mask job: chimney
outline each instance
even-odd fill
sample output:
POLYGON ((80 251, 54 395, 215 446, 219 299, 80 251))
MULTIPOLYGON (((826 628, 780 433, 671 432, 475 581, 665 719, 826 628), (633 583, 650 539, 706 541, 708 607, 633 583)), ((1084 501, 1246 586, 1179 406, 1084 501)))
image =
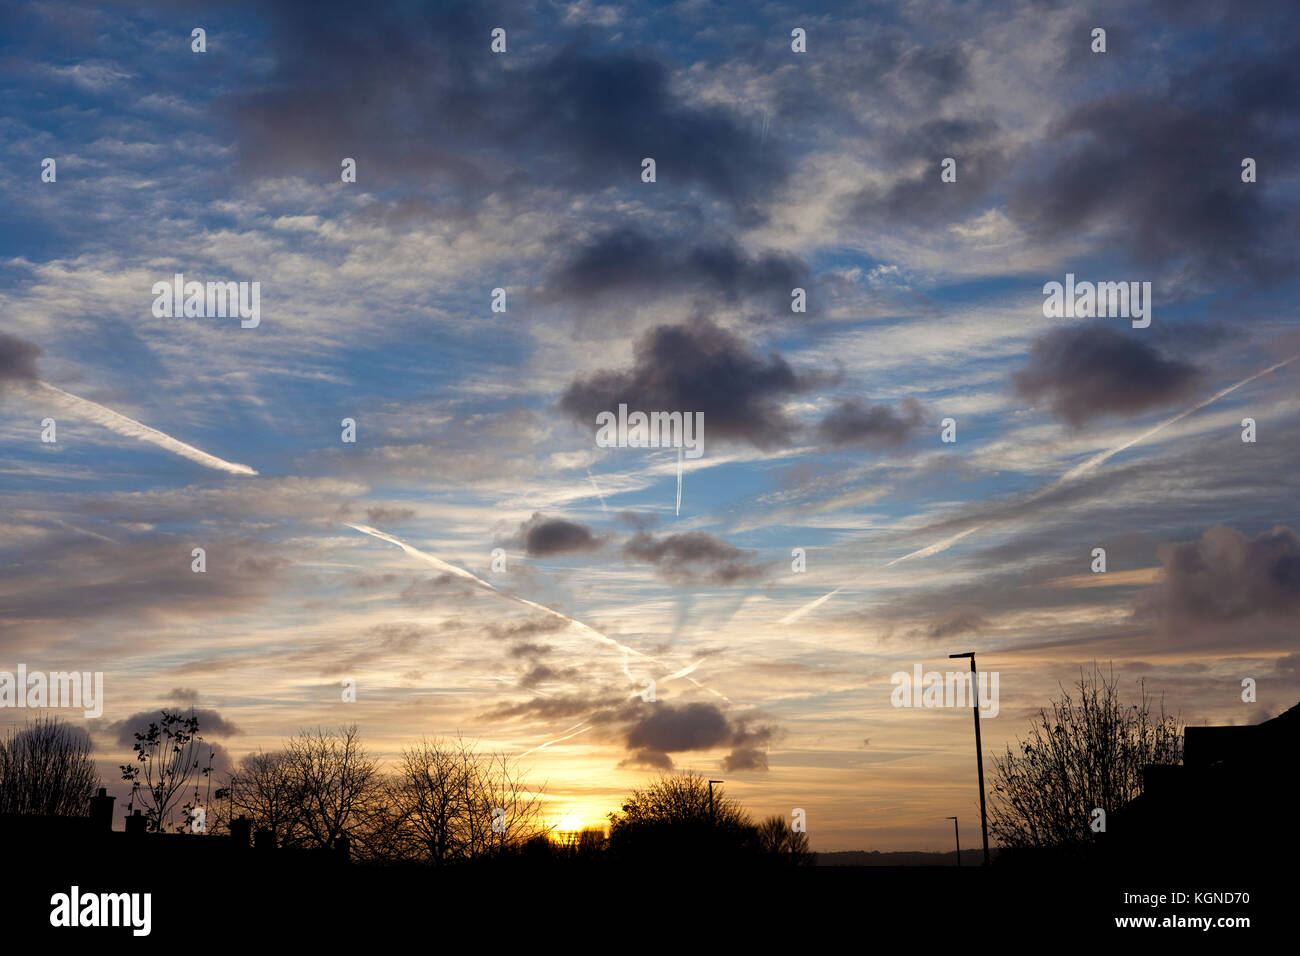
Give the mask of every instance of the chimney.
POLYGON ((126 824, 125 829, 127 834, 134 835, 143 835, 146 831, 146 819, 142 814, 140 810, 135 810, 133 814, 126 818, 126 824))
POLYGON ((274 831, 268 827, 259 827, 254 834, 254 848, 258 853, 272 851, 276 848, 274 831))
POLYGON ((235 847, 242 850, 249 847, 252 824, 250 819, 245 814, 230 822, 230 834, 235 847))
POLYGON ((89 816, 92 822, 92 829, 96 831, 112 831, 112 816, 115 798, 107 795, 106 788, 99 788, 97 795, 91 798, 89 804, 89 816))

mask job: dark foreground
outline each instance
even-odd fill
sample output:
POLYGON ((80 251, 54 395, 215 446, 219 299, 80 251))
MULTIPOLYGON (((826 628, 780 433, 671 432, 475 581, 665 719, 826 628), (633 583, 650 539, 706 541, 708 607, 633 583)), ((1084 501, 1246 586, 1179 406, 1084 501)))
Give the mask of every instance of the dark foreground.
POLYGON ((883 867, 733 868, 696 861, 671 868, 592 861, 508 862, 445 870, 366 867, 323 856, 252 853, 162 854, 69 858, 27 844, 19 857, 7 853, 9 881, 1 905, 6 943, 15 944, 42 937, 58 944, 148 947, 160 942, 239 949, 283 942, 331 945, 415 946, 432 951, 468 942, 496 949, 519 944, 582 951, 721 943, 757 942, 772 946, 867 945, 887 939, 948 946, 1054 944, 1103 937, 1115 940, 1121 952, 1158 945, 1232 947, 1252 938, 1284 932, 1285 883, 1245 855, 1233 864, 1162 866, 1150 860, 1103 866, 1063 863, 952 867, 883 867), (149 937, 135 938, 130 927, 51 927, 52 897, 75 886, 80 894, 151 893, 149 937), (1251 926, 1189 926, 1176 920, 1242 918, 1251 926), (1117 917, 1155 918, 1154 927, 1116 926, 1117 917))

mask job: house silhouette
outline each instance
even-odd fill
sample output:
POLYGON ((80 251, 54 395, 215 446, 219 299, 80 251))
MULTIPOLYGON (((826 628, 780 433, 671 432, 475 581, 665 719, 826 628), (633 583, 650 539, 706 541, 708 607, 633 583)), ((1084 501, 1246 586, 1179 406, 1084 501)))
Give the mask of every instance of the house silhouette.
POLYGON ((1183 764, 1144 767, 1143 794, 1112 814, 1104 844, 1108 852, 1121 857, 1148 857, 1154 854, 1171 863, 1242 863, 1243 857, 1292 855, 1297 849, 1293 760, 1300 737, 1300 707, 1300 703, 1281 714, 1256 725, 1185 727, 1183 764))

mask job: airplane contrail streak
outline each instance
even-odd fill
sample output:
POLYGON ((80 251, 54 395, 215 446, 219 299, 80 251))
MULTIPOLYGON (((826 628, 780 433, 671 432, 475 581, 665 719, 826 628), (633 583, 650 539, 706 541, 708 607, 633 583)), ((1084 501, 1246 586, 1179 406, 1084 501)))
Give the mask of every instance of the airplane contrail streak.
MULTIPOLYGON (((564 621, 588 637, 624 652, 624 671, 627 672, 625 655, 634 655, 644 660, 663 666, 663 662, 634 648, 628 646, 569 616, 538 603, 500 590, 490 583, 467 571, 408 544, 393 536, 369 526, 347 523, 348 527, 392 544, 398 547, 408 554, 434 566, 441 570, 472 582, 485 589, 504 598, 537 610, 564 621)), ((724 700, 729 700, 726 696, 691 677, 686 677, 690 682, 724 700)))
MULTIPOLYGON (((1020 501, 1018 509, 1042 498, 1069 483, 1095 470, 1115 455, 1143 442, 1165 429, 1261 377, 1297 361, 1300 357, 1298 353, 1257 372, 1219 391, 1202 401, 1112 448, 1099 453, 1069 470, 1052 482, 1020 501)), ((883 567, 888 568, 913 558, 930 556, 946 550, 962 539, 1002 519, 977 524, 922 548, 887 562, 883 567)), ((777 623, 786 624, 793 623, 824 603, 835 594, 863 578, 864 574, 786 615, 777 623)))
POLYGON ((72 415, 84 418, 121 435, 152 443, 168 451, 210 468, 240 475, 258 475, 257 471, 247 465, 230 462, 212 455, 92 401, 73 395, 45 382, 36 382, 35 386, 47 391, 55 403, 72 415))
POLYGON ((518 755, 516 759, 520 759, 540 750, 544 749, 555 743, 570 739, 591 729, 591 725, 581 729, 552 740, 547 741, 518 755))

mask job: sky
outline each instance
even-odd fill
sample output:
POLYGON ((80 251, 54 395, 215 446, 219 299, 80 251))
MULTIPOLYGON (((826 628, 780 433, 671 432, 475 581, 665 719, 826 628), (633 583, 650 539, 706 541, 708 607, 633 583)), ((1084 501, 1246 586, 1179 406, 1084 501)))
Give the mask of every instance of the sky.
MULTIPOLYGON (((0 58, 0 670, 104 672, 104 713, 54 712, 88 731, 112 793, 136 726, 163 708, 194 708, 224 767, 301 729, 357 723, 372 755, 388 763, 421 737, 463 736, 519 758, 556 823, 599 824, 628 791, 666 768, 707 773, 758 816, 804 810, 813 849, 949 850, 951 814, 974 834, 979 809, 970 710, 893 706, 895 672, 961 670, 964 650, 998 678, 998 709, 981 720, 987 765, 1095 661, 1134 702, 1144 691, 1187 724, 1256 724, 1300 700, 1300 545, 1296 507, 1300 310, 1296 309, 1300 46, 1289 4, 976 2, 836 3, 139 3, 3 2, 0 58), (597 414, 630 410, 703 413, 703 455, 597 443, 597 414), (260 319, 157 315, 154 287, 180 273, 187 281, 260 283, 260 319), (1048 317, 1044 285, 1077 281, 1150 283, 1150 326, 1124 316, 1048 317)), ((0 730, 22 726, 33 711, 0 707, 0 730)))

